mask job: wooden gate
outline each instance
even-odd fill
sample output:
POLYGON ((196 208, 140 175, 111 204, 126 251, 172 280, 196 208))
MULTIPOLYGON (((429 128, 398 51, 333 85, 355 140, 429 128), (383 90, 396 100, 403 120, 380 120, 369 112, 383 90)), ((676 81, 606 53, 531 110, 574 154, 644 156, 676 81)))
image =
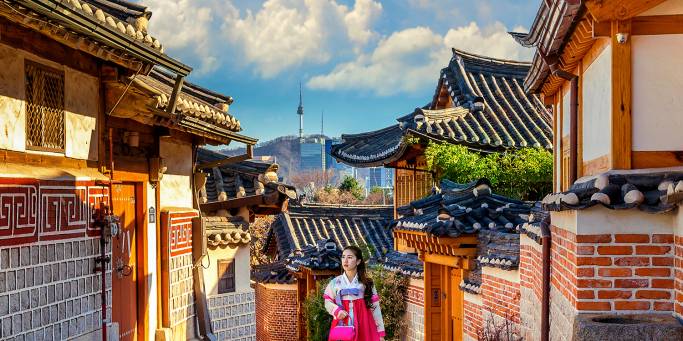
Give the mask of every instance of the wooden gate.
POLYGON ((112 253, 112 321, 119 324, 119 337, 121 341, 137 340, 138 308, 136 256, 136 226, 137 222, 136 207, 135 184, 114 184, 112 190, 113 213, 120 217, 121 228, 118 234, 111 239, 112 253))
POLYGON ((436 263, 424 262, 425 274, 425 295, 430 295, 425 297, 425 340, 434 341, 459 341, 463 339, 463 294, 459 287, 463 277, 463 270, 459 268, 436 263))
POLYGON ((450 273, 450 291, 451 319, 450 323, 452 328, 453 341, 454 340, 458 341, 463 339, 463 293, 459 287, 463 277, 463 269, 451 268, 450 273))

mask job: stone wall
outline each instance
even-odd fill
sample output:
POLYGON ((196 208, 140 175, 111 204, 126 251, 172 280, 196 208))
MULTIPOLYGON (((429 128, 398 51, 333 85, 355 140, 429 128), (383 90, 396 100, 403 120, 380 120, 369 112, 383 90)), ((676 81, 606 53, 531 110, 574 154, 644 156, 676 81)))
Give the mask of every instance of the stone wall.
POLYGON ((520 331, 525 340, 540 340, 541 319, 542 307, 541 303, 542 295, 542 246, 527 236, 521 234, 520 245, 520 263, 519 267, 520 277, 520 331))
POLYGON ((220 340, 251 341, 256 340, 255 294, 255 290, 247 290, 249 291, 209 296, 208 302, 214 335, 220 340))
POLYGON ((292 341, 297 339, 297 323, 295 323, 297 314, 297 288, 296 284, 286 285, 257 283, 255 295, 256 297, 256 339, 259 341, 292 341))
MULTIPOLYGON (((3 199, 3 213, 0 217, 0 339, 65 339, 89 334, 101 330, 102 310, 101 290, 102 285, 100 272, 95 271, 95 258, 99 257, 101 253, 99 231, 92 226, 93 208, 108 197, 108 190, 91 182, 63 182, 0 178, 0 195, 3 199)), ((106 276, 107 302, 111 302, 111 269, 109 264, 106 276)), ((111 322, 111 304, 107 304, 107 319, 111 322)), ((106 253, 111 256, 111 248, 109 243, 106 247, 106 253)))
POLYGON ((407 292, 407 303, 405 319, 407 325, 405 335, 400 339, 403 341, 420 341, 424 340, 424 285, 423 280, 411 279, 407 292))

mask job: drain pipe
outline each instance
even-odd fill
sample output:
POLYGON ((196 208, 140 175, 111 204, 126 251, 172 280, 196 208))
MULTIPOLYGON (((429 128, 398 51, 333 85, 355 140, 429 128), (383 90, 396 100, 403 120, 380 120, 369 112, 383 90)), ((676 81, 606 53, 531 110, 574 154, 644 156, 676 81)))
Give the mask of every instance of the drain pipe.
POLYGON ((550 217, 546 217, 540 224, 540 228, 542 248, 542 295, 541 300, 542 300, 541 323, 541 341, 548 341, 550 329, 549 323, 550 317, 550 270, 551 242, 550 221, 550 217))

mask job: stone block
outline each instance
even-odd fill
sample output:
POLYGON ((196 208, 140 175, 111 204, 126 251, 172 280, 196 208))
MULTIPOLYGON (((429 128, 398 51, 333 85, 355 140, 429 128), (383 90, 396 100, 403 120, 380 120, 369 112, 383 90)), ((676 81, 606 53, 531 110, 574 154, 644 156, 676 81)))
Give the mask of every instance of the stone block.
POLYGON ((2 337, 5 338, 9 338, 12 334, 12 318, 8 316, 2 318, 1 324, 2 326, 2 337))
POLYGON ((38 286, 42 285, 43 283, 43 269, 41 266, 37 266, 39 267, 33 268, 33 285, 38 286))
POLYGON ((60 280, 60 274, 59 276, 60 271, 59 267, 59 263, 56 263, 51 265, 51 279, 54 283, 55 282, 60 280))
POLYGON ((62 294, 63 299, 67 299, 71 297, 71 282, 68 281, 63 283, 63 296, 62 294))
POLYGON ((47 246, 47 260, 48 262, 52 262, 55 261, 56 257, 56 245, 54 244, 50 244, 48 245, 47 246))
POLYGON ((31 261, 30 254, 30 248, 27 246, 25 246, 20 248, 20 262, 21 266, 26 266, 30 265, 31 261))
POLYGON ((50 340, 54 340, 54 334, 53 327, 51 326, 46 326, 43 330, 43 335, 44 335, 43 339, 47 341, 50 340))
POLYGON ((21 310, 21 306, 20 297, 19 293, 14 293, 10 295, 9 300, 9 313, 11 314, 19 312, 21 310))
POLYGON ((22 289, 26 286, 25 283, 25 270, 23 269, 18 269, 16 272, 16 288, 17 290, 22 289))
POLYGON ((30 290, 25 290, 20 292, 20 296, 21 308, 22 310, 26 310, 30 309, 31 305, 30 292, 30 290))
POLYGON ((0 249, 0 270, 4 270, 9 268, 10 266, 10 249, 6 248, 2 249, 0 249))
POLYGON ((61 339, 65 340, 66 339, 69 337, 69 328, 68 321, 62 321, 60 327, 60 334, 61 339))
POLYGON ((50 308, 48 307, 44 307, 40 310, 41 312, 41 322, 43 326, 47 326, 50 322, 50 308))
POLYGON ((644 314, 628 315, 596 314, 579 314, 575 321, 573 328, 573 335, 572 339, 577 341, 600 340, 611 340, 630 341, 643 340, 676 341, 683 340, 683 326, 673 316, 667 315, 644 314))
POLYGON ((55 294, 55 286, 54 284, 46 287, 47 293, 47 303, 52 304, 50 303, 54 303, 56 299, 55 294))
POLYGON ((70 261, 66 263, 67 271, 67 278, 74 278, 75 276, 75 263, 74 261, 70 261))
POLYGON ((79 280, 75 279, 71 281, 71 285, 70 290, 71 288, 71 292, 70 296, 72 297, 75 297, 79 295, 78 285, 78 281, 79 280))
POLYGON ((7 291, 11 291, 16 290, 16 272, 14 271, 8 271, 6 274, 7 291))
POLYGON ((74 262, 75 266, 75 271, 74 275, 77 277, 79 277, 85 274, 84 272, 83 265, 85 265, 85 261, 79 260, 77 260, 74 262))
POLYGON ((0 296, 0 316, 5 316, 9 314, 9 295, 2 295, 4 296, 0 296))
POLYGON ((47 295, 48 287, 44 286, 41 286, 39 290, 39 299, 38 304, 39 306, 43 306, 47 304, 47 295))
POLYGON ((66 306, 64 302, 62 302, 57 305, 58 307, 58 319, 60 320, 64 320, 66 317, 66 306))
POLYGON ((24 329, 25 330, 30 330, 31 328, 31 312, 29 311, 27 311, 22 313, 22 317, 21 318, 22 322, 22 326, 24 329))
POLYGON ((4 272, 0 272, 0 293, 4 293, 6 290, 6 273, 4 272))
POLYGON ((15 268, 19 267, 20 265, 19 250, 20 249, 15 247, 10 249, 10 267, 15 268))
POLYGON ((40 258, 39 247, 35 245, 32 245, 30 249, 30 252, 31 264, 34 265, 38 264, 40 262, 40 258))
POLYGON ((72 244, 71 242, 68 242, 64 243, 64 258, 67 259, 71 259, 72 257, 72 244))
POLYGON ((40 289, 38 288, 32 288, 30 292, 30 299, 31 303, 30 305, 32 309, 35 308, 36 308, 39 306, 40 296, 40 289))
POLYGON ((39 248, 39 262, 42 263, 48 262, 47 261, 47 245, 41 245, 39 248))
POLYGON ((55 253, 55 260, 58 261, 63 261, 64 259, 64 244, 62 243, 58 243, 56 244, 55 253))
POLYGON ((41 322, 40 311, 39 309, 34 309, 36 310, 31 311, 31 328, 35 329, 41 326, 41 322))
POLYGON ((59 264, 59 279, 62 280, 66 280, 68 279, 67 270, 67 264, 66 262, 62 262, 60 263, 59 264))
POLYGON ((58 305, 52 305, 48 308, 50 308, 50 323, 53 323, 59 320, 58 307, 58 305))

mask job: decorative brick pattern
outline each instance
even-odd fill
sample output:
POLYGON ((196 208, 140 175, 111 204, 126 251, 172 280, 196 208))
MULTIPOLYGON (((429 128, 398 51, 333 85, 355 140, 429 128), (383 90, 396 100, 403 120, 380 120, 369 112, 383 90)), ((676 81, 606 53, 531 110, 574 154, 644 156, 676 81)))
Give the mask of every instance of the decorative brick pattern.
POLYGON ((281 285, 270 287, 259 282, 256 287, 256 339, 259 341, 292 341, 297 339, 297 324, 292 317, 297 315, 297 296, 296 285, 291 285, 287 286, 281 285))
MULTIPOLYGON (((95 271, 95 258, 100 256, 100 239, 84 237, 65 241, 53 241, 39 242, 17 247, 0 247, 0 339, 18 339, 63 340, 92 332, 101 328, 101 273, 95 271)), ((111 302, 111 266, 108 264, 106 279, 107 302, 111 302)), ((111 304, 107 309, 107 318, 111 320, 111 304)), ((110 243, 106 248, 106 253, 111 255, 110 243)))
POLYGON ((476 339, 478 338, 478 331, 482 328, 483 320, 483 315, 482 306, 473 302, 467 301, 469 300, 464 300, 463 305, 464 314, 463 325, 464 334, 476 339))
POLYGON ((424 306, 424 288, 411 285, 407 288, 407 293, 406 293, 409 304, 410 303, 421 306, 424 306))
POLYGON ((214 335, 220 340, 251 341, 256 340, 255 294, 255 290, 250 290, 246 292, 231 293, 209 296, 208 302, 214 335))
POLYGON ((551 281, 553 286, 558 289, 577 311, 584 312, 615 311, 672 311, 674 295, 674 272, 671 266, 674 260, 673 249, 673 236, 669 234, 624 234, 576 235, 566 230, 553 226, 552 231, 553 235, 551 253, 552 260, 551 281))

